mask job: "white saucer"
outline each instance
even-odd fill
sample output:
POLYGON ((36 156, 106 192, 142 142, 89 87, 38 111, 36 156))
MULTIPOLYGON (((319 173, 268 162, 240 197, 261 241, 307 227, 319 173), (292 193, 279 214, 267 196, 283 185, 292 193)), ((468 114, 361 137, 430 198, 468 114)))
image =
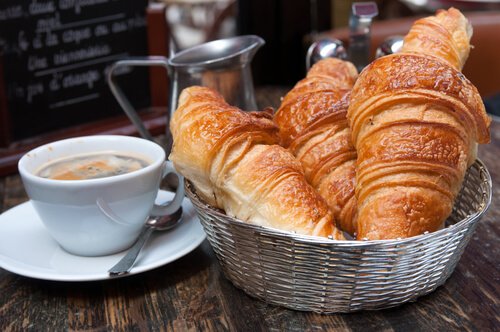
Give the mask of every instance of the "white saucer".
MULTIPOLYGON (((11 272, 25 276, 40 279, 62 281, 89 281, 116 278, 108 275, 107 271, 125 255, 126 251, 109 256, 91 257, 75 256, 64 251, 46 231, 31 203, 28 201, 13 208, 0 215, 0 267, 11 272)), ((173 230, 163 233, 159 232, 153 233, 138 257, 135 265, 127 276, 147 271, 171 262, 187 254, 199 246, 206 236, 190 200, 186 198, 183 202, 183 222, 173 230)), ((172 198, 173 194, 169 192, 161 191, 157 198, 157 203, 160 204, 172 198)))

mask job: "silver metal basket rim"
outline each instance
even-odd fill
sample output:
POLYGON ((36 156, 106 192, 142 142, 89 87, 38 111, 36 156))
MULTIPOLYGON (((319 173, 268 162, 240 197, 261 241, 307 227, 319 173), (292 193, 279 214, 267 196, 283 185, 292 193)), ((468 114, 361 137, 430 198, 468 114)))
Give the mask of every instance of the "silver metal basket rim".
POLYGON ((426 242, 438 237, 447 235, 454 232, 458 229, 461 229, 478 220, 488 209, 491 203, 492 197, 492 180, 489 172, 485 165, 480 159, 476 159, 475 163, 479 164, 480 168, 484 171, 485 177, 481 179, 483 183, 487 184, 487 190, 483 192, 483 203, 479 210, 454 224, 439 230, 429 233, 401 239, 375 240, 338 240, 306 235, 297 234, 292 232, 247 223, 241 220, 227 215, 221 210, 213 207, 206 203, 196 194, 196 190, 192 184, 186 178, 185 183, 186 192, 191 200, 196 200, 198 204, 193 204, 196 206, 201 206, 210 211, 209 214, 214 215, 227 221, 231 224, 267 235, 279 237, 284 237, 302 243, 344 247, 354 247, 358 248, 373 247, 395 246, 408 244, 408 242, 426 242))

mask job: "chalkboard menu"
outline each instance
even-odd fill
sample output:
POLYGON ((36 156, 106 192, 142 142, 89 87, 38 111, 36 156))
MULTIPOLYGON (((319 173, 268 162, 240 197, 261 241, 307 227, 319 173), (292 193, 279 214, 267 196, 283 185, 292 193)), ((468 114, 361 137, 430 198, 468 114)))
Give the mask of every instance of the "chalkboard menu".
MULTIPOLYGON (((18 140, 38 134, 82 124, 99 119, 122 113, 106 82, 106 71, 109 64, 119 59, 137 55, 147 55, 148 51, 147 43, 146 14, 147 0, 0 0, 0 65, 3 69, 3 77, 0 77, 0 86, 6 99, 7 117, 11 140, 18 140)), ((121 72, 118 81, 133 103, 138 109, 149 104, 148 71, 135 69, 121 72)))

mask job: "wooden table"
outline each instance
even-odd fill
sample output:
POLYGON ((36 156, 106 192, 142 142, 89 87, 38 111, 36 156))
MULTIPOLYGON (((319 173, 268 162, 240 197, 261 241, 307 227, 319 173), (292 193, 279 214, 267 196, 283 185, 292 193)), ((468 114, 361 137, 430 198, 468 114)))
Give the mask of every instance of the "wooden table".
MULTIPOLYGON (((223 275, 210 244, 206 241, 191 253, 169 264, 151 271, 121 279, 91 282, 66 283, 31 279, 0 269, 0 331, 13 330, 57 331, 62 330, 143 330, 284 331, 363 330, 430 331, 448 331, 452 330, 491 331, 500 329, 499 286, 499 240, 500 226, 494 221, 500 218, 500 122, 494 122, 491 127, 492 143, 480 147, 479 156, 488 167, 493 178, 494 194, 490 209, 479 224, 455 271, 445 285, 414 303, 410 303, 391 309, 345 314, 324 315, 294 311, 274 306, 252 298, 233 286, 223 275)), ((4 211, 27 200, 20 178, 16 175, 0 178, 0 211, 4 211)), ((259 106, 278 105, 280 96, 287 90, 264 88, 257 91, 259 106)))

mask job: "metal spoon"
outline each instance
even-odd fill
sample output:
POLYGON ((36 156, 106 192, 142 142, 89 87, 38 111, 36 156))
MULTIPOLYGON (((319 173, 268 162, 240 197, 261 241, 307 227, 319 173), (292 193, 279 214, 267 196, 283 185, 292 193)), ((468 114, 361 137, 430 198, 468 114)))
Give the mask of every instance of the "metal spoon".
POLYGON ((391 36, 385 39, 377 49, 376 52, 375 58, 378 58, 383 56, 392 54, 396 53, 400 51, 403 45, 404 38, 403 36, 395 35, 396 36, 391 36))
POLYGON ((129 273, 133 266, 140 251, 147 240, 154 230, 163 231, 170 230, 178 225, 182 218, 182 206, 176 212, 170 215, 156 217, 148 220, 137 240, 127 253, 118 263, 108 270, 110 276, 117 276, 129 273))
POLYGON ((341 40, 336 39, 326 38, 318 40, 311 44, 307 51, 306 58, 306 69, 309 70, 312 65, 322 59, 330 57, 335 57, 341 59, 347 59, 347 52, 341 40))

